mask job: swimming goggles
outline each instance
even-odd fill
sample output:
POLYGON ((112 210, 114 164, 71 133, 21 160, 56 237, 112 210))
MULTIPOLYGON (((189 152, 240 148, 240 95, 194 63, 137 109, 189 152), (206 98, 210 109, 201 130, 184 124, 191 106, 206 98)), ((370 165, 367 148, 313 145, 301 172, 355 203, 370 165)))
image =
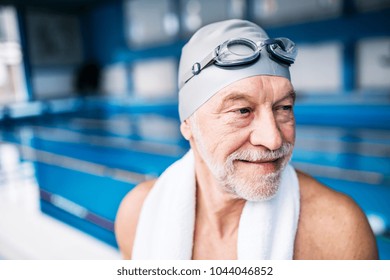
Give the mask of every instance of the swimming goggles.
POLYGON ((192 78, 197 75, 206 67, 213 63, 219 66, 224 67, 238 66, 252 63, 260 57, 261 50, 265 47, 271 58, 277 62, 289 66, 294 63, 297 53, 297 49, 294 42, 287 38, 283 38, 267 39, 261 42, 256 43, 249 39, 243 38, 234 38, 226 41, 217 47, 201 61, 193 64, 191 71, 188 71, 184 76, 182 86, 192 78))

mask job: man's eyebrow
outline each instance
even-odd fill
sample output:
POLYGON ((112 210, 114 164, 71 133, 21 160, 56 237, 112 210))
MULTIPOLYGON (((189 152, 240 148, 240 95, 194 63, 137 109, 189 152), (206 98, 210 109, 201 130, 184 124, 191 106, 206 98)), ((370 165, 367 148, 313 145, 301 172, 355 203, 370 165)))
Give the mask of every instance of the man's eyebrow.
POLYGON ((245 94, 241 92, 233 92, 223 98, 220 104, 219 109, 221 109, 226 106, 227 106, 229 102, 232 102, 240 100, 251 102, 251 97, 246 94, 245 94))
POLYGON ((287 99, 291 98, 293 101, 293 103, 295 103, 296 97, 296 91, 294 90, 289 91, 285 96, 284 96, 275 102, 276 103, 278 103, 287 99))
MULTIPOLYGON (((251 102, 253 101, 251 96, 242 92, 238 91, 234 91, 223 98, 219 106, 218 107, 219 110, 222 110, 224 107, 229 106, 229 102, 232 102, 240 100, 251 102)), ((290 90, 281 98, 274 103, 278 103, 285 100, 289 98, 292 98, 294 104, 296 98, 296 94, 295 90, 290 90)))

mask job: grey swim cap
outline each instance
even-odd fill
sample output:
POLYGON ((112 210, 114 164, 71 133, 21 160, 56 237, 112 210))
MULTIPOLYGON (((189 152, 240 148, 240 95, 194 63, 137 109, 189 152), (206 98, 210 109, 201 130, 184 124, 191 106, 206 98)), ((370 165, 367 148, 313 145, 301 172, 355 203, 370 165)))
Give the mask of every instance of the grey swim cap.
POLYGON ((257 43, 269 38, 265 31, 254 23, 248 21, 233 19, 210 24, 198 30, 183 48, 180 61, 178 77, 179 91, 179 110, 180 120, 183 121, 192 115, 196 110, 216 93, 223 88, 236 81, 249 77, 259 75, 269 75, 285 77, 290 80, 290 74, 288 65, 278 63, 270 58, 264 47, 261 51, 261 57, 256 62, 242 66, 224 67, 217 66, 213 64, 206 67, 197 75, 194 76, 185 83, 185 74, 192 69, 194 64, 201 61, 215 49, 219 45, 230 39, 237 38, 245 38, 257 43))

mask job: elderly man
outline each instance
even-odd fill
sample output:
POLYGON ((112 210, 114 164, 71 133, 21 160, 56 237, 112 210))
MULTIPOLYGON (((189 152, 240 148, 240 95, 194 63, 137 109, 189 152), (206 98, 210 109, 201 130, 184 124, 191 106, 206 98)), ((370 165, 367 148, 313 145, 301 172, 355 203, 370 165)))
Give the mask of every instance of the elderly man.
POLYGON ((142 183, 131 191, 124 199, 117 214, 116 237, 121 251, 125 259, 374 259, 378 257, 374 236, 364 214, 351 199, 324 186, 311 177, 294 169, 289 163, 295 139, 295 123, 293 110, 295 95, 290 79, 289 66, 294 62, 297 51, 294 43, 286 38, 270 39, 260 27, 250 22, 241 20, 229 20, 208 25, 200 29, 183 48, 179 70, 179 108, 182 135, 190 142, 191 149, 184 157, 172 165, 156 180, 142 183))

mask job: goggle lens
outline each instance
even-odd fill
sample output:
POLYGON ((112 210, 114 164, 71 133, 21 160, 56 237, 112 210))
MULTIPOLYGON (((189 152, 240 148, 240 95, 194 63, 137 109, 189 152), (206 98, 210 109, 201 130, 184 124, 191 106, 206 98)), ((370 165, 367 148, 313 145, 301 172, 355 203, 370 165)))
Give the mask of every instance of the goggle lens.
POLYGON ((289 65, 293 63, 294 63, 295 59, 297 55, 297 49, 295 43, 290 40, 291 39, 283 38, 279 38, 275 39, 268 39, 262 44, 267 46, 267 50, 273 58, 289 65))
POLYGON ((222 66, 231 66, 243 64, 247 63, 255 59, 259 54, 259 49, 255 43, 246 39, 240 38, 238 39, 233 39, 227 41, 218 48, 215 60, 215 64, 222 66))

